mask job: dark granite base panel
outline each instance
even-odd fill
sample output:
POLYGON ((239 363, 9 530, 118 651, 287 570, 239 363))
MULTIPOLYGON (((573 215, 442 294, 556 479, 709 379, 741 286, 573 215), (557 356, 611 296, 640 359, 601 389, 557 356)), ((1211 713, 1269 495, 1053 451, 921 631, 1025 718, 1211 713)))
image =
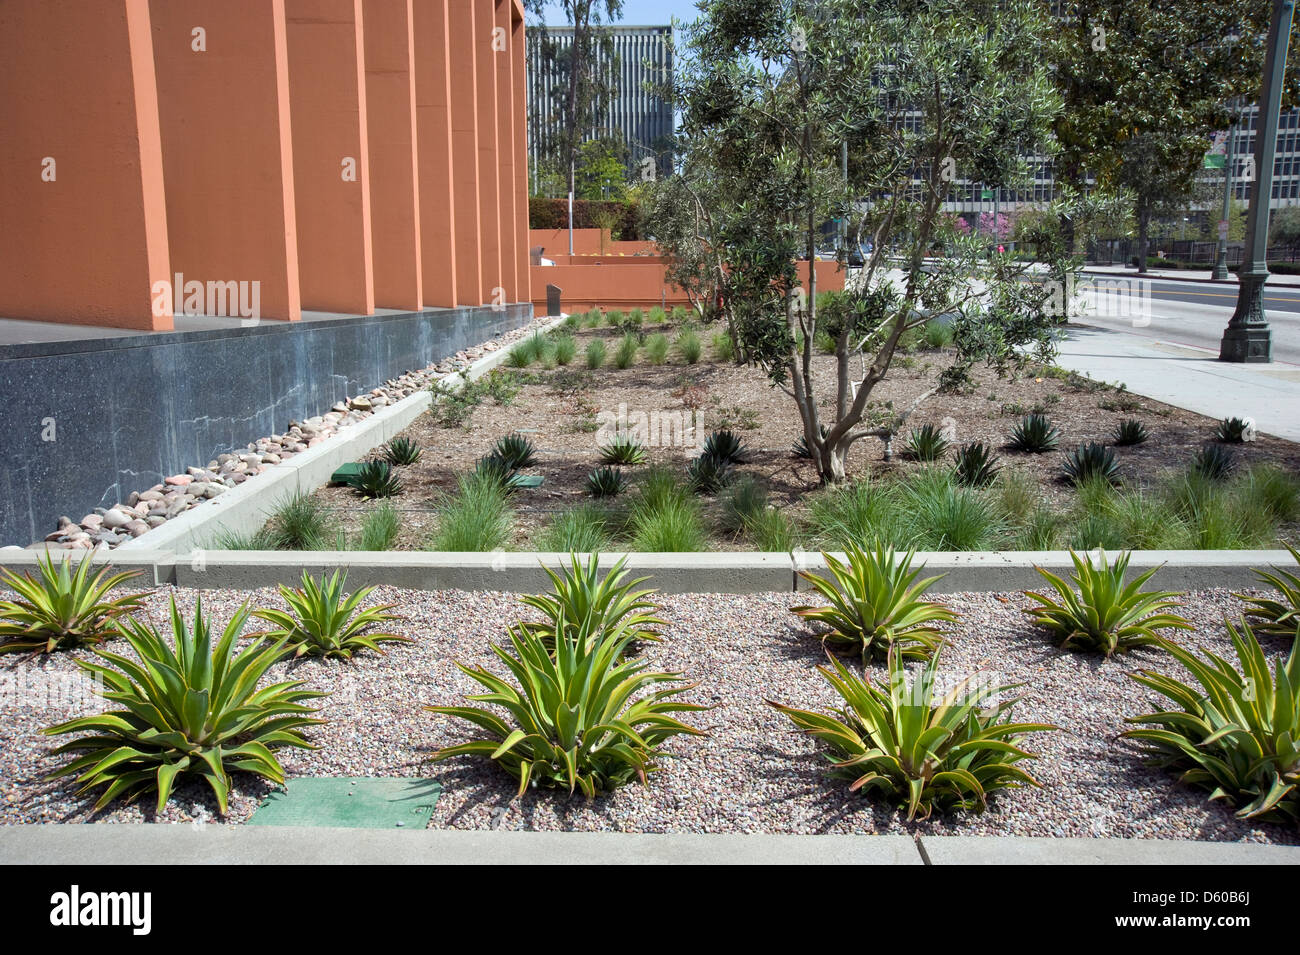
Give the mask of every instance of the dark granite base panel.
POLYGON ((292 323, 264 321, 252 327, 2 346, 0 355, 0 543, 26 545, 53 531, 61 513, 78 520, 96 506, 107 507, 190 466, 201 466, 221 453, 287 428, 289 421, 324 413, 338 400, 365 392, 402 373, 420 369, 531 321, 534 308, 527 303, 507 306, 441 309, 360 317, 319 317, 292 323))

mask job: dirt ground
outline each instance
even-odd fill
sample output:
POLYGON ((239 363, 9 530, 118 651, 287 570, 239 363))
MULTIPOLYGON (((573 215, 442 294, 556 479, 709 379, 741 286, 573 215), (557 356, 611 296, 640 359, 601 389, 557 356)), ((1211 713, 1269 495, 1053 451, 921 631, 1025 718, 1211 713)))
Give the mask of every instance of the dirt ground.
MULTIPOLYGON (((743 439, 750 458, 738 471, 757 476, 769 486, 771 503, 800 513, 819 480, 810 462, 793 457, 790 446, 802 434, 795 403, 758 369, 716 361, 710 343, 713 328, 698 329, 705 351, 699 363, 688 366, 673 347, 665 365, 649 365, 643 348, 630 369, 615 369, 611 359, 621 333, 605 327, 574 330, 578 353, 569 365, 546 370, 537 364, 517 372, 526 382, 508 405, 484 398, 462 426, 444 426, 434 408, 402 433, 425 449, 417 464, 399 469, 405 490, 391 501, 402 515, 402 531, 394 549, 421 549, 435 528, 437 499, 504 435, 520 431, 536 445, 538 463, 522 472, 544 476, 542 487, 515 493, 516 549, 530 549, 536 532, 558 513, 586 501, 584 478, 600 461, 599 447, 617 423, 649 425, 648 461, 683 468, 699 449, 681 427, 693 421, 700 442, 713 430, 731 428, 743 439), (585 368, 584 349, 594 337, 605 339, 609 358, 597 371, 585 368)), ((890 475, 921 467, 898 454, 909 429, 927 423, 950 428, 959 444, 984 440, 997 448, 1004 469, 1021 471, 1038 481, 1045 499, 1064 509, 1074 491, 1059 478, 1062 452, 1087 441, 1109 444, 1117 422, 1133 416, 1143 421, 1152 436, 1143 445, 1116 448, 1124 484, 1149 483, 1166 470, 1184 468, 1196 451, 1213 439, 1215 420, 1041 366, 1008 380, 983 367, 975 369, 975 386, 962 394, 934 394, 915 411, 895 443, 893 460, 885 462, 881 441, 869 438, 855 443, 847 466, 851 477, 890 475), (1030 411, 1046 413, 1062 434, 1058 451, 1041 454, 1018 453, 1005 447, 1014 423, 1030 411)), ((888 379, 876 388, 873 403, 904 408, 936 382, 948 359, 943 350, 919 350, 896 357, 888 379)), ((1255 442, 1233 446, 1239 466, 1269 461, 1300 472, 1300 445, 1262 435, 1255 442)), ((351 534, 376 502, 363 500, 346 487, 327 487, 315 492, 351 534)), ((817 356, 814 369, 829 411, 834 357, 817 356)), ((715 537, 714 549, 749 549, 745 541, 715 537)), ((645 335, 661 332, 674 339, 678 326, 645 324, 645 335)), ((705 510, 715 513, 718 502, 708 499, 705 510)), ((633 480, 646 465, 627 469, 633 480)))

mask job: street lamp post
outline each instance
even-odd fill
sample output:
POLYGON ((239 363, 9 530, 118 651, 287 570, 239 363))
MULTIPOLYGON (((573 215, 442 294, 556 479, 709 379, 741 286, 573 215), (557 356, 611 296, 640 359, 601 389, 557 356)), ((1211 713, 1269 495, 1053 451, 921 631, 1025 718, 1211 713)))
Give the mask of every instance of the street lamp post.
POLYGON ((1222 281, 1228 279, 1227 252, 1231 214, 1232 186, 1232 167, 1234 158, 1236 115, 1229 125, 1225 142, 1225 161, 1224 166, 1225 184, 1222 211, 1219 228, 1215 263, 1212 275, 1212 279, 1222 281))
POLYGON ((1271 360, 1271 335, 1263 307, 1263 288, 1269 274, 1266 264, 1268 223, 1280 106, 1290 30, 1294 12, 1294 0, 1274 0, 1270 24, 1261 95, 1259 101, 1259 117, 1254 156, 1254 184, 1249 209, 1243 261, 1238 274, 1239 286, 1238 303, 1221 340, 1220 360, 1234 362, 1267 362, 1271 360))

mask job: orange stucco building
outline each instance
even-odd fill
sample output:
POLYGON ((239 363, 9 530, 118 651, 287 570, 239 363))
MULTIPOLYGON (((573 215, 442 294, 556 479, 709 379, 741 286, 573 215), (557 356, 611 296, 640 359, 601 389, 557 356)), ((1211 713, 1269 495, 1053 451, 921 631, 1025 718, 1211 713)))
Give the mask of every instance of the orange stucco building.
POLYGON ((531 299, 528 250, 523 9, 519 0, 6 0, 0 6, 0 97, 6 113, 0 148, 0 317, 159 331, 173 328, 176 278, 223 291, 256 283, 258 318, 296 321, 305 309, 367 316, 376 310, 528 303, 531 299))

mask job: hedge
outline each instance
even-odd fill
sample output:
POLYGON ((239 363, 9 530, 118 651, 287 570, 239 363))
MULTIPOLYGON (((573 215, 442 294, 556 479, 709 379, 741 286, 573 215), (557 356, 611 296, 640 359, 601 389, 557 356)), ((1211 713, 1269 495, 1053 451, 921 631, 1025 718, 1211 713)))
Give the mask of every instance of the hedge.
MULTIPOLYGON (((613 239, 633 240, 640 239, 637 204, 614 201, 582 200, 573 201, 573 228, 600 228, 593 218, 607 211, 617 216, 613 230, 613 239)), ((568 228, 568 198, 549 198, 531 197, 529 201, 529 228, 547 230, 568 228)))

